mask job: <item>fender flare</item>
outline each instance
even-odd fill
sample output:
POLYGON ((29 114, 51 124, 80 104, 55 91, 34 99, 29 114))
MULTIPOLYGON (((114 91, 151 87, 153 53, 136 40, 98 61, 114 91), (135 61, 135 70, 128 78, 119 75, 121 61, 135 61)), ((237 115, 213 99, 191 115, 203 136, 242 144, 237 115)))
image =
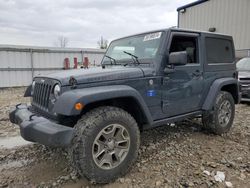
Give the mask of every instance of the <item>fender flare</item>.
POLYGON ((85 105, 85 106, 94 102, 95 102, 112 99, 126 97, 130 97, 136 100, 140 107, 146 118, 146 122, 150 124, 153 122, 152 117, 148 108, 142 97, 138 91, 133 88, 129 86, 123 85, 115 85, 111 86, 101 86, 88 88, 76 89, 64 92, 58 99, 55 104, 54 107, 54 111, 59 114, 69 116, 76 115, 80 115, 82 111, 77 111, 74 107, 75 104, 79 102, 85 105))
MULTIPOLYGON (((229 85, 233 85, 232 84, 237 86, 237 93, 239 93, 239 86, 238 81, 234 78, 219 78, 221 79, 216 79, 210 87, 209 91, 205 100, 202 106, 202 110, 211 110, 216 99, 216 97, 221 90, 223 86, 229 85)), ((236 97, 239 98, 239 95, 236 97)))

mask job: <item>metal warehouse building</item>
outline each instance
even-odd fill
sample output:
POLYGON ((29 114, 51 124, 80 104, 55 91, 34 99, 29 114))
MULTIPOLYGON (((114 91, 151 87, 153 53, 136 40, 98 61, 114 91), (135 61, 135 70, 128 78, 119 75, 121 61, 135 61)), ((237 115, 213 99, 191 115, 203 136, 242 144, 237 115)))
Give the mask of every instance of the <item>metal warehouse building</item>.
POLYGON ((50 48, 36 47, 22 46, 4 45, 0 45, 0 88, 6 87, 27 86, 31 83, 33 77, 40 74, 45 74, 58 71, 64 71, 64 62, 65 58, 68 58, 70 63, 70 67, 73 68, 74 58, 80 65, 87 57, 92 67, 93 65, 99 65, 101 61, 105 51, 106 50, 84 48, 86 49, 74 48, 50 48))
POLYGON ((199 30, 222 33, 228 34, 233 36, 236 51, 236 55, 238 58, 246 56, 250 56, 250 12, 249 14, 250 6, 250 0, 201 0, 182 6, 177 9, 178 13, 178 27, 183 28, 199 30))

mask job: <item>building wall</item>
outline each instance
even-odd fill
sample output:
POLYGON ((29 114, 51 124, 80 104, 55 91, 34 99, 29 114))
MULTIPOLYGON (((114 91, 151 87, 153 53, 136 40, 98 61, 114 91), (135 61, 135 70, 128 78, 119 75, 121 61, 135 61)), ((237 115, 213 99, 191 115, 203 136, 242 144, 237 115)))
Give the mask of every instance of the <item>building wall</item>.
POLYGON ((235 49, 238 50, 246 49, 250 49, 250 12, 249 14, 250 6, 250 0, 210 0, 203 3, 187 8, 185 12, 181 14, 182 10, 178 12, 179 16, 178 24, 180 28, 185 28, 199 30, 203 30, 207 31, 212 27, 216 28, 216 32, 232 35, 234 39, 235 45, 235 49))
POLYGON ((99 65, 103 57, 105 51, 97 49, 76 49, 46 48, 34 47, 16 46, 0 45, 0 88, 7 87, 28 86, 31 82, 33 77, 40 74, 41 75, 59 71, 68 71, 63 69, 65 57, 69 58, 71 69, 73 66, 73 60, 75 56, 79 63, 83 61, 84 57, 88 57, 91 64, 90 66, 99 65))

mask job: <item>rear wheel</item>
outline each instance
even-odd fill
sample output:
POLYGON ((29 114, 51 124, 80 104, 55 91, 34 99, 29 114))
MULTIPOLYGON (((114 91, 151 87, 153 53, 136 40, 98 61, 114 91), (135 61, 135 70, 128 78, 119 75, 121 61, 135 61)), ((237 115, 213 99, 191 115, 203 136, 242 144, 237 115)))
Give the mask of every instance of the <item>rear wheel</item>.
POLYGON ((216 100, 212 110, 210 111, 206 111, 203 113, 202 120, 204 128, 216 134, 220 135, 229 131, 232 126, 234 118, 235 112, 235 105, 234 100, 232 96, 229 92, 223 91, 221 91, 216 98, 216 100))
POLYGON ((73 163, 79 174, 88 178, 91 182, 100 183, 108 183, 125 174, 130 168, 137 158, 140 140, 139 142, 140 133, 136 122, 130 114, 120 108, 112 107, 99 107, 89 112, 82 117, 75 126, 76 132, 72 144, 71 158, 73 163))

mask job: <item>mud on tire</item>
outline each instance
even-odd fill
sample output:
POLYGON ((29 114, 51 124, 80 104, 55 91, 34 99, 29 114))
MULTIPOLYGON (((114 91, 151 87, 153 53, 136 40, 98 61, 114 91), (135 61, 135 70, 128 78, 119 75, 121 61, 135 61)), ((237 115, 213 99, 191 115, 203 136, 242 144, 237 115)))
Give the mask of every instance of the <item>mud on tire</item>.
POLYGON ((82 117, 75 126, 75 135, 72 141, 72 145, 70 149, 71 161, 80 175, 85 177, 93 183, 108 183, 127 173, 136 160, 140 143, 140 133, 135 119, 127 112, 122 109, 115 107, 105 106, 94 109, 82 116, 82 117), (100 152, 104 150, 104 152, 100 152))
POLYGON ((207 111, 203 112, 202 119, 203 127, 213 133, 216 134, 220 135, 229 131, 232 126, 234 118, 235 112, 235 105, 234 100, 232 96, 229 92, 223 91, 221 91, 217 96, 215 102, 215 103, 211 111, 207 111))

